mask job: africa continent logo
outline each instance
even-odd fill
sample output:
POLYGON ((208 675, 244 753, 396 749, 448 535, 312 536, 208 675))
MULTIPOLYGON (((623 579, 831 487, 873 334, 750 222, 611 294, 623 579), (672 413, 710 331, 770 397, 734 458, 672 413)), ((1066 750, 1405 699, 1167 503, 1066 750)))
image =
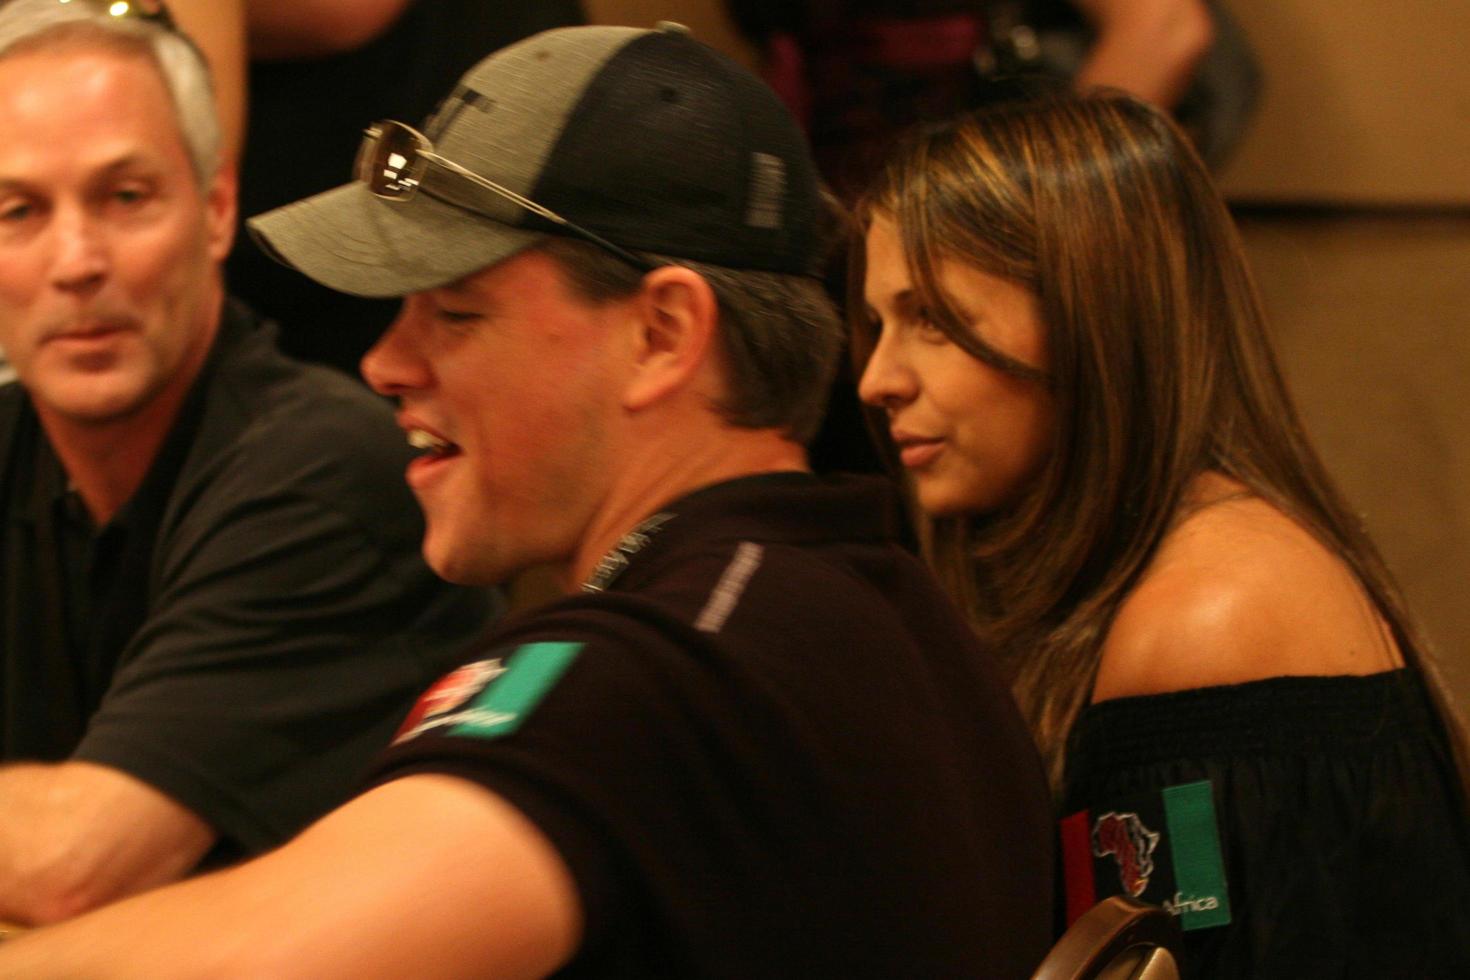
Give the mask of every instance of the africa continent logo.
POLYGON ((1135 813, 1121 813, 1109 812, 1096 819, 1091 836, 1093 854, 1097 857, 1113 856, 1118 866, 1120 882, 1129 895, 1137 897, 1144 891, 1154 870, 1153 853, 1161 834, 1149 830, 1135 813))

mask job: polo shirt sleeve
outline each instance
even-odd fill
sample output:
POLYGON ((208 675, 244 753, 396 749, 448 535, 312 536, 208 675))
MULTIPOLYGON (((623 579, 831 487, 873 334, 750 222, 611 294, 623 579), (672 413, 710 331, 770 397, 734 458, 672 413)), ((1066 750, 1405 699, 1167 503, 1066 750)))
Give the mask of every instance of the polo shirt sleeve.
POLYGON ((375 784, 418 773, 450 774, 484 786, 522 811, 554 844, 577 884, 584 917, 583 955, 640 934, 646 917, 663 918, 682 909, 707 911, 730 899, 723 888, 743 874, 764 875, 771 871, 765 861, 744 859, 770 850, 750 845, 752 829, 743 816, 754 801, 780 790, 763 787, 732 804, 729 776, 752 770, 752 760, 786 752, 781 734, 747 711, 761 699, 742 703, 721 670, 658 630, 624 625, 615 632, 579 629, 539 630, 494 648, 429 689, 412 712, 372 779, 375 784))
POLYGON ((174 528, 162 546, 160 584, 145 621, 123 652, 117 673, 73 758, 109 765, 142 779, 206 818, 223 837, 248 853, 274 846, 347 797, 420 690, 452 661, 487 613, 486 597, 449 589, 431 575, 418 556, 417 542, 383 539, 320 499, 283 493, 235 496, 236 502, 174 528))

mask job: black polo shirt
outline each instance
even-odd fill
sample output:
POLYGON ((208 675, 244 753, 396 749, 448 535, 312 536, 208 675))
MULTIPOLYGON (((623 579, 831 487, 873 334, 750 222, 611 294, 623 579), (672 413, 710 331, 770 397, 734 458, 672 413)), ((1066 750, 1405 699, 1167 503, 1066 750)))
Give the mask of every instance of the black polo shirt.
POLYGON ((893 505, 884 481, 783 474, 722 483, 676 502, 624 539, 593 576, 602 591, 571 597, 502 626, 470 662, 435 685, 416 706, 378 774, 381 782, 412 773, 447 773, 484 785, 523 811, 550 839, 574 876, 584 915, 584 943, 565 975, 607 977, 1025 977, 1039 961, 1051 937, 1053 823, 1050 799, 1034 748, 1001 678, 929 574, 888 531, 893 505))
POLYGON ((274 350, 273 331, 238 306, 229 305, 210 356, 138 491, 104 527, 94 528, 73 492, 21 386, 0 387, 0 758, 7 760, 85 760, 119 768, 173 797, 212 823, 226 841, 247 852, 273 846, 343 799, 417 694, 483 626, 492 605, 486 592, 449 587, 432 575, 421 559, 422 517, 401 475, 410 455, 385 403, 342 374, 289 361, 274 350))
POLYGON ((2 433, 13 441, 0 493, 5 502, 5 544, 14 554, 0 571, 13 586, 5 588, 5 648, 18 654, 6 657, 6 697, 0 734, 0 755, 6 758, 56 762, 71 755, 109 686, 120 654, 146 616, 148 571, 163 512, 195 434, 204 385, 193 389, 139 489, 103 528, 95 525, 43 432, 31 403, 17 384, 0 392, 0 414, 13 421, 2 433), (24 650, 51 652, 50 656, 18 656, 24 650))

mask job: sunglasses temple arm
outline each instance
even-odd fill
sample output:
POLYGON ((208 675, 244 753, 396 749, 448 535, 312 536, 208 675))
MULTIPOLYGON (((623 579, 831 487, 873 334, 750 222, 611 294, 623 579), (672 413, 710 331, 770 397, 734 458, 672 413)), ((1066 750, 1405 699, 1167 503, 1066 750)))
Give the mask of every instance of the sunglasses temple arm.
POLYGON ((430 159, 481 186, 509 200, 534 214, 552 222, 572 234, 596 244, 632 265, 648 272, 654 267, 625 249, 610 242, 593 232, 577 225, 543 206, 440 155, 424 151, 423 157, 430 159))

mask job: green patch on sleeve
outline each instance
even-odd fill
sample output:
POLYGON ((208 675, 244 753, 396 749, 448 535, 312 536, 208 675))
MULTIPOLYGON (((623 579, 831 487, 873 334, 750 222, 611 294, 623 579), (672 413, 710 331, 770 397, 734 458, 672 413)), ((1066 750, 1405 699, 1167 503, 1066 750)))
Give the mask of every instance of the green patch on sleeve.
POLYGON ((576 642, 541 642, 521 645, 507 657, 505 671, 484 689, 462 715, 462 719, 449 730, 450 735, 483 738, 499 737, 516 731, 527 716, 556 684, 574 661, 585 644, 576 642))

